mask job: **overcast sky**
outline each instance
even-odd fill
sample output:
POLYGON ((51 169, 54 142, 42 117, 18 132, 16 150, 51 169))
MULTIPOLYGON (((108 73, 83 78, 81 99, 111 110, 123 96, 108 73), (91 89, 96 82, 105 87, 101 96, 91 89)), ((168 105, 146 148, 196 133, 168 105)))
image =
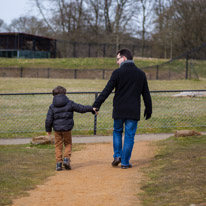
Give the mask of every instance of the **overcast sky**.
POLYGON ((0 0, 0 19, 2 19, 6 24, 10 24, 12 20, 21 16, 28 16, 35 12, 32 10, 33 6, 32 5, 31 0, 0 0))

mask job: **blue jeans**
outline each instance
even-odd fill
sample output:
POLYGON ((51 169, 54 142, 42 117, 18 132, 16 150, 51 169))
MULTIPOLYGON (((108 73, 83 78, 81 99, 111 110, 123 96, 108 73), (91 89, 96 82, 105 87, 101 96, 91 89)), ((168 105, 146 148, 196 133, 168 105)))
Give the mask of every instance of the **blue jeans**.
POLYGON ((113 141, 113 145, 114 153, 113 157, 116 158, 118 157, 121 158, 121 165, 126 166, 127 166, 131 163, 129 163, 131 156, 133 148, 134 142, 134 138, 137 128, 138 121, 137 120, 125 119, 114 119, 113 141), (122 150, 122 139, 123 127, 125 123, 125 130, 124 145, 122 150))

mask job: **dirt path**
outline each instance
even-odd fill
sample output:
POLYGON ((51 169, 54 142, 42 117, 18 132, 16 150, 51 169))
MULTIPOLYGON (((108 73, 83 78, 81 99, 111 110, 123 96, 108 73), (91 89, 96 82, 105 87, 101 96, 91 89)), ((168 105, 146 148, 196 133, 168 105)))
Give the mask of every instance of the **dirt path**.
POLYGON ((111 166, 112 156, 113 154, 112 143, 96 144, 88 144, 84 150, 73 153, 71 163, 72 167, 71 171, 65 171, 56 172, 56 175, 49 178, 47 182, 43 185, 37 186, 36 189, 29 192, 29 196, 14 200, 13 206, 70 206, 86 206, 84 205, 93 206, 140 206, 140 203, 136 195, 139 191, 139 186, 142 176, 140 169, 142 167, 148 162, 153 155, 154 148, 151 146, 149 141, 137 141, 135 143, 131 161, 133 168, 129 169, 114 168, 111 166))

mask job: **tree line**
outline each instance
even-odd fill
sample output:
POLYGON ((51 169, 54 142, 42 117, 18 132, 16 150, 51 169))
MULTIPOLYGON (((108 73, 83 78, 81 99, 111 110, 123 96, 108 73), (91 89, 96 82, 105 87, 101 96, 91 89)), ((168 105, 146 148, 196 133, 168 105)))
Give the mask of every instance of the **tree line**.
MULTIPOLYGON (((145 47, 152 47, 153 51, 153 57, 164 58, 172 58, 179 55, 183 52, 188 51, 199 46, 206 41, 206 0, 40 0, 32 0, 30 5, 38 9, 39 14, 38 17, 34 16, 23 16, 12 21, 8 26, 0 19, 0 32, 23 32, 36 35, 46 36, 68 42, 96 43, 101 44, 116 44, 116 51, 121 44, 130 44, 135 45, 141 49, 141 56, 145 56, 145 47)), ((65 45, 61 43, 61 48, 65 45)))

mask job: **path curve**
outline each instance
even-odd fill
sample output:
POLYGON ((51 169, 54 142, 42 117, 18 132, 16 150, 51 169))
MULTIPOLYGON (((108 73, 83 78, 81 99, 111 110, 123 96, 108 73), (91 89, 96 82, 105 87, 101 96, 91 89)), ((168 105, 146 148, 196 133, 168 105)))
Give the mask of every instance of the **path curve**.
POLYGON ((152 146, 151 141, 135 141, 131 162, 134 166, 129 169, 121 169, 120 166, 116 168, 112 167, 111 164, 113 152, 112 143, 105 143, 87 144, 85 149, 72 153, 72 170, 68 171, 64 170, 65 171, 56 172, 56 174, 48 179, 44 185, 39 185, 35 190, 29 191, 29 196, 20 198, 13 201, 13 206, 23 206, 27 205, 32 206, 77 206, 133 206, 131 205, 139 206, 141 205, 137 195, 140 190, 140 181, 142 180, 143 176, 140 169, 148 163, 154 154, 154 146, 152 146))

